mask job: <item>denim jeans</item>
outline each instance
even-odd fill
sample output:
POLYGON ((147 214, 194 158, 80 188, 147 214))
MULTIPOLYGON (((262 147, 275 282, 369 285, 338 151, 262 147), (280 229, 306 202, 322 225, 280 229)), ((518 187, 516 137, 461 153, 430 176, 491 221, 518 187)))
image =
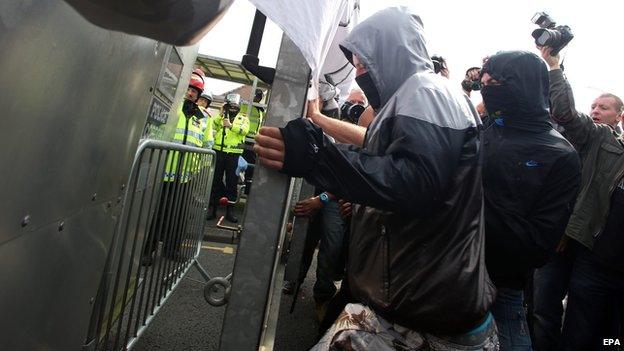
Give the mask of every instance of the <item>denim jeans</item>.
POLYGON ((533 278, 534 285, 533 296, 533 345, 536 351, 552 351, 556 350, 561 337, 561 333, 563 317, 563 306, 562 301, 567 293, 574 259, 574 247, 569 247, 563 252, 555 254, 547 264, 540 268, 535 270, 533 278))
POLYGON ((318 302, 325 302, 330 300, 336 292, 334 281, 342 279, 344 268, 345 247, 344 246, 344 223, 339 213, 339 206, 338 202, 333 200, 323 206, 321 216, 322 230, 317 260, 316 281, 313 288, 314 299, 318 302))
POLYGON ((618 271, 603 263, 588 249, 578 244, 578 247, 570 281, 567 310, 565 315, 560 348, 562 350, 599 350, 604 348, 603 339, 608 338, 617 338, 619 331, 619 318, 618 303, 624 296, 624 272, 618 271))
POLYGON ((495 320, 499 335, 500 351, 527 351, 532 350, 531 341, 526 318, 526 315, 523 303, 524 299, 524 294, 522 290, 518 290, 507 288, 498 288, 498 293, 491 310, 495 320))

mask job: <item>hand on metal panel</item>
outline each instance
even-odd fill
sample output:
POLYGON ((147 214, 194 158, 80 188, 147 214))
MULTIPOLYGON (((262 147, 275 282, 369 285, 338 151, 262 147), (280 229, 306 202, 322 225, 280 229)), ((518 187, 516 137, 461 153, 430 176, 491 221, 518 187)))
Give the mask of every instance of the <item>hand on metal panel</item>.
POLYGON ((280 170, 282 169, 285 155, 285 149, 283 137, 279 129, 274 127, 261 127, 256 137, 256 143, 253 150, 258 154, 258 159, 259 163, 269 168, 280 170))

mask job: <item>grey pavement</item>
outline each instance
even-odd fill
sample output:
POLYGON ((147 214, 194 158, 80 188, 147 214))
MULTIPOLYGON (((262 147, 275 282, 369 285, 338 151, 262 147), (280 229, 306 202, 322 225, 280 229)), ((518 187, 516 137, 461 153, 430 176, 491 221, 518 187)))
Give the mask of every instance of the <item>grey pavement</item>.
MULTIPOLYGON (((156 316, 150 326, 132 349, 138 351, 165 350, 169 351, 196 350, 218 350, 219 340, 225 307, 212 307, 203 298, 204 281, 195 268, 191 267, 189 272, 156 316)), ((274 350, 307 350, 316 342, 318 325, 316 321, 312 293, 316 263, 315 259, 300 290, 298 300, 293 314, 289 313, 292 300, 291 296, 283 295, 280 310, 274 350)), ((212 277, 219 276, 223 277, 232 272, 236 249, 236 245, 227 243, 231 237, 231 233, 214 228, 215 221, 211 221, 205 237, 222 242, 204 241, 199 258, 200 263, 212 277)))

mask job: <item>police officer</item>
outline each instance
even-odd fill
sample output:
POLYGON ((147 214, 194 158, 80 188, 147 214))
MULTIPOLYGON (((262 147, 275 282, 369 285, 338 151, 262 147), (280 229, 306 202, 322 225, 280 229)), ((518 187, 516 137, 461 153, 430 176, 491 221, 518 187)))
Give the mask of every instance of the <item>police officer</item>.
POLYGON ((205 118, 202 122, 202 127, 204 131, 203 138, 203 146, 209 149, 213 147, 214 141, 214 131, 212 117, 209 112, 208 108, 209 108, 212 102, 213 98, 211 92, 205 90, 198 99, 197 104, 199 108, 202 112, 205 118))
MULTIPOLYGON (((142 265, 151 265, 153 258, 153 254, 156 250, 158 237, 163 241, 163 249, 165 258, 182 259, 179 255, 179 248, 183 235, 182 230, 184 223, 187 209, 183 200, 187 198, 187 193, 191 188, 192 174, 195 170, 192 157, 188 154, 177 152, 172 152, 167 155, 163 185, 156 215, 152 221, 142 260, 142 265), (176 203, 183 203, 175 207, 176 203)), ((184 101, 177 113, 178 119, 174 136, 172 142, 201 148, 203 144, 203 134, 200 120, 204 117, 196 102, 204 90, 204 82, 202 76, 193 71, 184 101)))
MULTIPOLYGON (((256 161, 256 156, 251 148, 254 143, 254 139, 256 134, 263 123, 265 111, 263 107, 254 105, 251 108, 251 113, 248 113, 248 105, 244 103, 241 107, 241 113, 248 117, 250 126, 248 134, 247 133, 246 143, 249 147, 244 149, 242 156, 250 165, 245 171, 245 193, 249 194, 252 179, 254 170, 253 164, 254 165, 256 161)), ((264 92, 260 89, 256 89, 253 101, 256 104, 260 103, 264 97, 264 92)))
MULTIPOLYGON (((216 165, 212 191, 212 210, 207 219, 215 219, 219 198, 226 197, 231 202, 236 201, 237 195, 237 184, 236 169, 238 164, 238 160, 243 151, 243 145, 250 128, 249 118, 240 112, 240 104, 241 98, 239 94, 228 94, 222 111, 222 115, 213 117, 213 127, 215 130, 215 143, 213 148, 216 152, 216 165), (223 180, 225 174, 225 185, 223 180)), ((233 205, 227 205, 226 219, 233 223, 237 223, 238 219, 233 215, 233 205)))

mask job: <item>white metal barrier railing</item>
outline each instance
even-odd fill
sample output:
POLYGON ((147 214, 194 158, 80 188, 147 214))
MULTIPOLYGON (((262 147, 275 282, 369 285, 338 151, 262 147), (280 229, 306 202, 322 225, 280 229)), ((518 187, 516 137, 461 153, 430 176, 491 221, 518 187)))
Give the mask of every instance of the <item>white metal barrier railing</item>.
POLYGON ((109 253, 98 293, 95 302, 84 350, 126 350, 133 346, 191 267, 195 266, 207 281, 211 278, 197 261, 201 246, 215 165, 215 151, 173 143, 154 140, 143 140, 139 145, 132 167, 124 204, 115 236, 109 248, 109 253))

